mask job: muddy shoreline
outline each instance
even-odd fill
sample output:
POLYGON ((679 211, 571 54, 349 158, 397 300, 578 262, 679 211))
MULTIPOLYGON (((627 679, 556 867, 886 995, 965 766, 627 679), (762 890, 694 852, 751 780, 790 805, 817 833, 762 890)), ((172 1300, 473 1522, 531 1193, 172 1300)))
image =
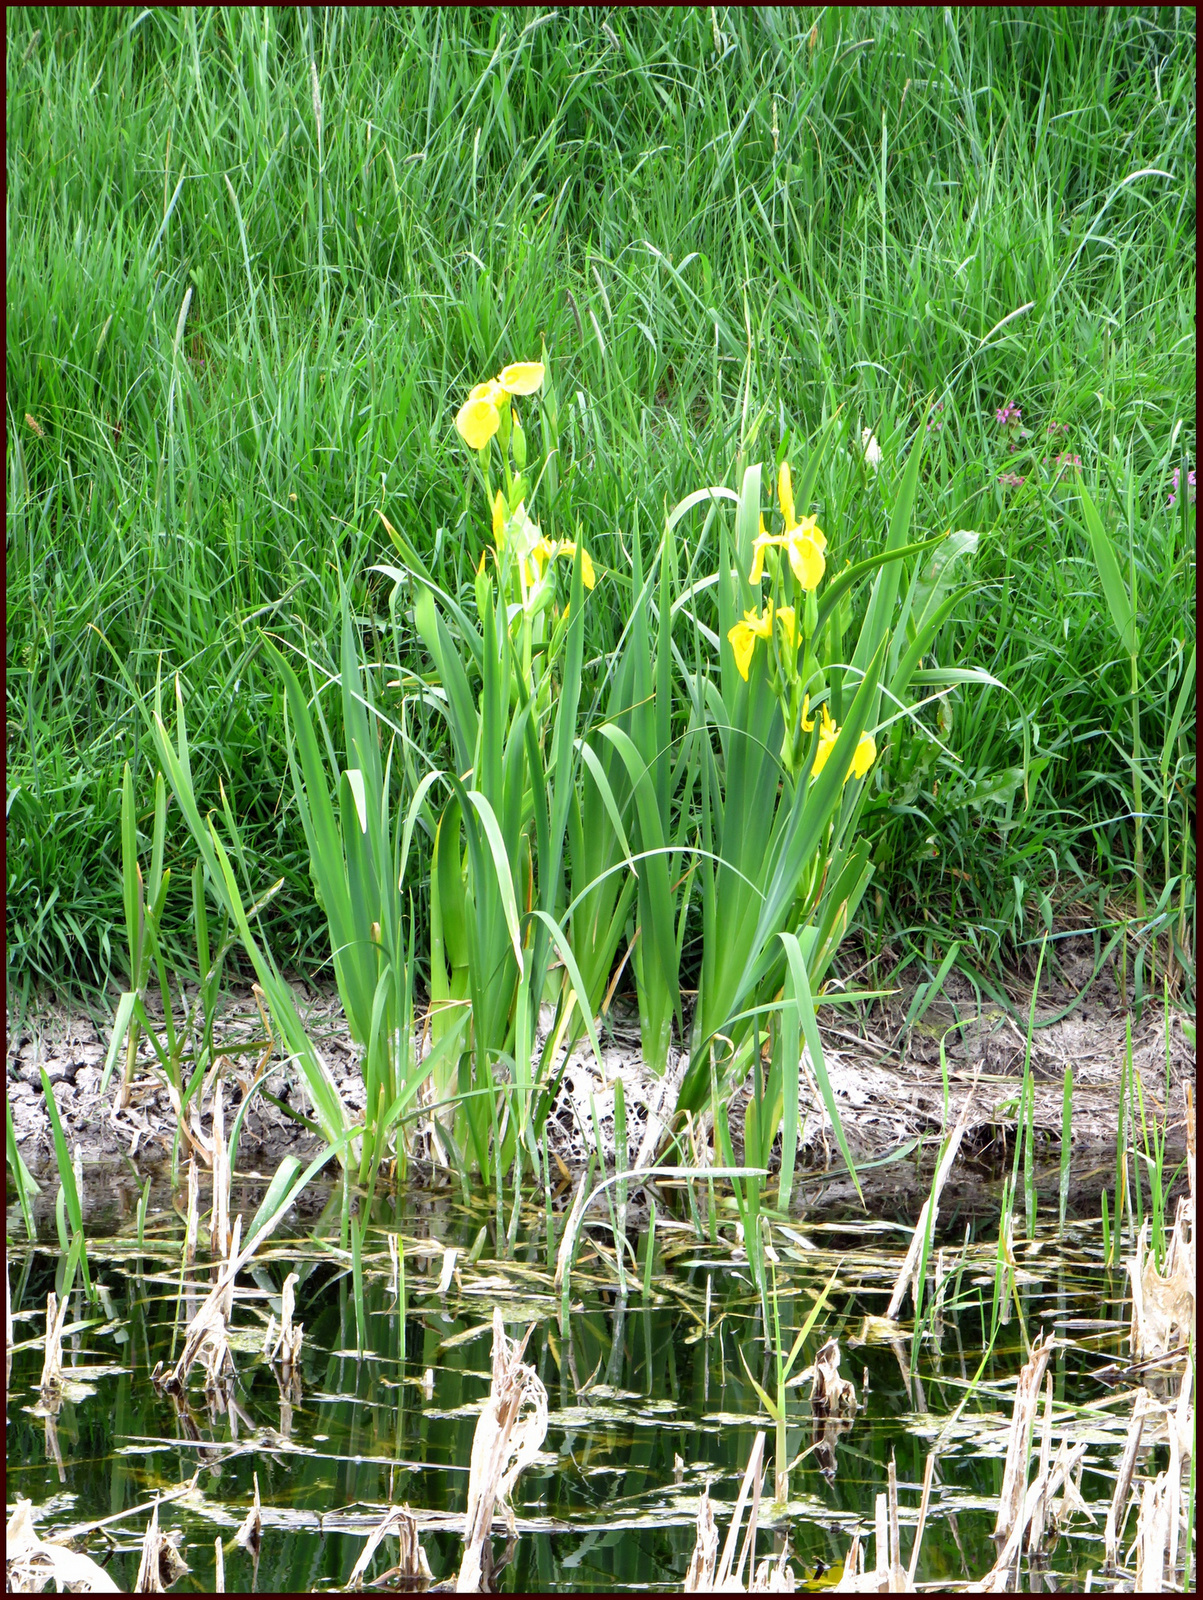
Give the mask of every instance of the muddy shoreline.
MULTIPOLYGON (((879 1213, 914 1214, 924 1201, 941 1135, 969 1104, 968 1129, 941 1206, 946 1215, 988 1202, 1013 1158, 1016 1104, 1025 1053, 1024 1030, 1000 1007, 953 973, 942 996, 908 1034, 903 1025, 915 990, 908 973, 895 994, 858 1014, 852 1007, 821 1006, 819 1022, 827 1069, 853 1159, 877 1163, 861 1177, 866 1198, 879 1213), (947 1110, 940 1053, 942 1038, 948 1081, 947 1110)), ((1089 939, 1062 942, 1058 976, 1040 986, 1033 1039, 1034 1119, 1039 1138, 1038 1186, 1055 1194, 1059 1169, 1064 1068, 1074 1068, 1071 1211, 1092 1207, 1114 1167, 1118 1103, 1128 1024, 1147 1115, 1163 1120, 1167 1061, 1171 1084, 1166 1163, 1171 1171, 1185 1151, 1182 1085, 1195 1082, 1194 1050, 1183 1031, 1183 1015, 1171 1007, 1168 1032, 1162 1003, 1149 1002, 1138 1020, 1122 1005, 1113 973, 1104 969, 1068 1016, 1051 1022, 1085 986, 1092 970, 1089 939)), ((165 1189, 176 1120, 167 1095, 150 1074, 153 1052, 142 1044, 132 1105, 117 1112, 118 1067, 103 1098, 98 1092, 109 1035, 81 1006, 63 1003, 7 1019, 6 1088, 21 1156, 43 1187, 34 1212, 51 1212, 57 1184, 53 1144, 38 1067, 50 1076, 70 1149, 78 1148, 85 1173, 84 1215, 118 1224, 134 1207, 147 1174, 165 1189)), ((627 1105, 629 1166, 649 1163, 662 1107, 670 1107, 684 1059, 672 1063, 666 1080, 653 1080, 642 1068, 636 1019, 615 1015, 603 1035, 602 1076, 586 1045, 571 1053, 548 1125, 550 1152, 574 1176, 593 1150, 595 1106, 607 1165, 614 1165, 614 1080, 622 1077, 627 1105)), ((813 1079, 801 1086, 795 1207, 861 1210, 813 1079)), ((247 1112, 236 1162, 237 1178, 269 1178, 287 1153, 306 1161, 322 1149, 321 1138, 256 1094, 247 1112)), ((337 993, 293 983, 302 1015, 353 1113, 363 1107, 363 1086, 337 993)), ((263 1036, 252 994, 235 990, 226 996, 215 1036, 226 1047, 263 1036)), ((278 1047, 264 1079, 268 1092, 302 1117, 311 1111, 302 1079, 278 1047)), ((254 1054, 230 1056, 226 1077, 227 1130, 251 1076, 254 1054)), ((410 1181, 442 1190, 450 1175, 433 1169, 428 1140, 418 1136, 410 1181)), ((1031 982, 1017 975, 1008 987, 1013 1007, 1024 1016, 1031 1001, 1031 982)), ((730 1121, 737 1160, 742 1157, 743 1102, 737 1095, 730 1121)), ((694 1148, 705 1159, 706 1129, 700 1126, 694 1148)))

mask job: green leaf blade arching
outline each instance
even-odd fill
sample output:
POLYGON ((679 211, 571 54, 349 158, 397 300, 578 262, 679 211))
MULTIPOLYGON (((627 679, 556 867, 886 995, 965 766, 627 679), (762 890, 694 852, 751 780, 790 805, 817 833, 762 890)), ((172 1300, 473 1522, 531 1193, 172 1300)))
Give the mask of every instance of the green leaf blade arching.
POLYGON ((1123 578, 1118 559, 1095 504, 1083 485, 1080 490, 1081 503, 1091 549, 1112 622, 1123 650, 1130 657, 1138 653, 1133 598, 1123 578))

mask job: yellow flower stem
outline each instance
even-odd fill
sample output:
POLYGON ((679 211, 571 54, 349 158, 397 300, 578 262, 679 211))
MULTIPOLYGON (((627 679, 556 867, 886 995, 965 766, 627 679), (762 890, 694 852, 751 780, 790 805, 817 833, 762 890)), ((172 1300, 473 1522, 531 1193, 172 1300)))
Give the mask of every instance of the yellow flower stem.
POLYGON ((788 706, 786 710, 786 727, 782 750, 783 762, 791 779, 796 779, 801 757, 802 684, 795 680, 790 692, 788 706))
POLYGON ((826 870, 826 864, 829 858, 830 841, 832 829, 830 823, 824 833, 824 844, 815 854, 799 888, 797 903, 799 907, 808 909, 820 870, 826 870))
POLYGON ((809 590, 806 595, 803 607, 802 630, 804 645, 804 653, 808 647, 817 627, 818 613, 816 594, 814 590, 809 590))
POLYGON ((498 407, 500 422, 497 436, 498 440, 506 487, 507 501, 512 502, 513 478, 510 467, 511 412, 508 402, 498 407))

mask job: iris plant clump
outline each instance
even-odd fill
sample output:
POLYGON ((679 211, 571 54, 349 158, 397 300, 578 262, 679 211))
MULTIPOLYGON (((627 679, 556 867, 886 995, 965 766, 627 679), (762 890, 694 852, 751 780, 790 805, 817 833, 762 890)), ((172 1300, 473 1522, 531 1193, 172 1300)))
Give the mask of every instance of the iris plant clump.
MULTIPOLYGON (((781 1204, 790 1196, 803 1048, 850 1166, 815 1024, 817 996, 874 871, 859 820, 870 781, 883 785, 889 727, 916 714, 912 679, 937 698, 986 674, 921 666, 959 598, 958 560, 975 552, 976 533, 910 539, 927 428, 920 425, 898 482, 883 548, 836 571, 816 502, 823 458, 840 425, 830 416, 795 477, 783 448, 774 464, 773 500, 763 505, 761 464, 743 466, 739 485, 697 489, 669 513, 651 549, 635 525, 617 540, 629 570, 602 569, 577 536, 546 534, 534 512, 541 485, 554 485, 558 407, 545 353, 473 385, 454 418, 469 461, 466 516, 482 490, 489 541, 454 593, 435 575, 406 535, 378 513, 401 561, 374 569, 390 578, 398 660, 424 647, 431 670, 401 682, 403 705, 381 705, 343 587, 341 683, 346 740, 342 766, 327 733, 325 762, 306 693, 282 654, 272 651, 286 688, 286 749, 345 1010, 363 1055, 368 1097, 362 1126, 342 1105, 265 952, 255 949, 264 989, 303 1068, 324 1129, 365 1177, 391 1149, 401 1160, 418 1090, 438 1156, 466 1175, 539 1174, 547 1166, 543 1132, 571 1046, 585 1034, 601 1066, 597 1021, 628 964, 635 987, 646 1071, 664 1075, 675 1038, 686 1064, 665 1137, 675 1138, 705 1111, 723 1163, 734 1166, 727 1116, 733 1094, 753 1076, 743 1135, 747 1162, 762 1170, 781 1136, 781 1204), (616 644, 585 666, 585 614, 602 585, 618 590, 627 622, 616 644), (415 895, 429 893, 428 1000, 424 1018, 414 1012, 415 895), (678 569, 688 517, 707 509, 686 577, 678 569), (446 739, 412 736, 417 708, 443 722, 446 739), (429 874, 419 870, 413 844, 419 829, 430 842, 429 874), (701 956, 685 954, 691 908, 701 956), (540 432, 536 456, 517 407, 540 432), (536 1052, 541 1006, 552 1019, 536 1052), (697 995, 686 1023, 686 983, 697 995)), ((177 757, 157 719, 158 749, 245 940, 253 939, 224 854, 191 797, 181 703, 177 757)), ((884 457, 868 429, 854 445, 876 471, 884 457)))

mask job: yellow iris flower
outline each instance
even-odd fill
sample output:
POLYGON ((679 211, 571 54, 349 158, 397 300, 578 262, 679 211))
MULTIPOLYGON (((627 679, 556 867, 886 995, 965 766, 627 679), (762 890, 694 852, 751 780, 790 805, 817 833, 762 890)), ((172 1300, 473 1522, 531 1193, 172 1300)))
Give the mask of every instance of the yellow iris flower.
POLYGON ((545 372, 544 365, 538 362, 518 362, 507 365, 497 377, 496 382, 504 392, 512 395, 525 396, 535 393, 543 384, 545 372))
MULTIPOLYGON (((832 721, 827 705, 823 705, 821 714, 820 741, 812 770, 812 779, 821 773, 841 731, 832 721)), ((861 778, 866 774, 876 758, 877 751, 874 738, 866 732, 859 740, 844 781, 852 777, 861 778)), ((809 707, 809 696, 804 696, 801 725, 804 732, 814 731, 814 719, 806 720, 809 707)))
POLYGON ((825 572, 826 538, 813 516, 797 520, 789 462, 782 462, 778 478, 778 502, 784 521, 784 533, 775 536, 768 534, 761 515, 760 531, 753 544, 753 562, 749 582, 760 583, 764 571, 764 551, 770 547, 785 548, 796 581, 806 593, 816 589, 825 572))
POLYGON ((534 362, 518 362, 506 366, 496 378, 477 384, 470 390, 467 400, 456 416, 456 428, 470 449, 479 450, 484 449, 500 428, 500 409, 508 403, 511 395, 525 396, 535 393, 543 384, 545 372, 543 364, 534 362))
MULTIPOLYGON (((554 544, 540 536, 531 547, 526 558, 526 573, 528 584, 532 586, 541 580, 548 562, 564 555, 575 558, 576 544, 567 540, 554 544)), ((589 552, 582 550, 582 580, 585 590, 592 590, 596 581, 596 574, 589 552)))
POLYGON ((532 586, 541 580, 545 566, 558 553, 555 546, 540 536, 531 547, 525 559, 525 569, 528 584, 532 586))
POLYGON ((485 448, 499 428, 500 420, 498 409, 489 399, 482 395, 467 400, 457 415, 455 422, 456 429, 470 449, 479 450, 485 448))
MULTIPOLYGON (((822 706, 822 715, 820 731, 820 741, 812 770, 812 777, 817 777, 824 768, 838 737, 839 729, 834 725, 826 705, 822 706)), ((805 719, 805 702, 802 727, 807 731, 812 731, 814 724, 812 719, 808 725, 805 719)))
MULTIPOLYGON (((586 590, 591 590, 595 587, 596 577, 595 570, 589 553, 582 548, 581 556, 582 578, 583 585, 586 590)), ((563 540, 554 553, 567 555, 573 559, 576 554, 576 545, 574 541, 563 540)))
POLYGON ((804 592, 816 589, 824 574, 826 540, 814 517, 807 517, 778 536, 763 534, 755 538, 753 546, 753 564, 749 577, 752 584, 760 583, 764 570, 764 551, 771 546, 785 548, 795 578, 804 592))
MULTIPOLYGON (((508 513, 504 497, 499 489, 493 503, 493 534, 497 550, 503 549, 507 543, 512 545, 522 564, 522 571, 527 586, 532 588, 541 581, 548 563, 562 555, 575 558, 576 542, 565 540, 555 543, 546 539, 527 514, 524 503, 520 502, 512 514, 508 513), (511 536, 507 540, 507 527, 511 536)), ((596 572, 589 553, 582 548, 582 580, 585 588, 591 590, 596 584, 596 572)))
MULTIPOLYGON (((789 461, 784 461, 781 466, 778 479, 778 502, 782 513, 786 535, 795 530, 804 531, 817 546, 821 554, 826 551, 827 543, 825 536, 818 527, 814 518, 804 518, 799 522, 796 515, 789 461)), ((762 516, 761 521, 761 534, 765 532, 762 516)))
POLYGON ((755 611, 747 611, 742 621, 735 624, 728 632, 728 637, 733 649, 737 669, 744 680, 748 680, 750 664, 757 638, 769 639, 772 633, 773 603, 770 599, 762 616, 755 611))

